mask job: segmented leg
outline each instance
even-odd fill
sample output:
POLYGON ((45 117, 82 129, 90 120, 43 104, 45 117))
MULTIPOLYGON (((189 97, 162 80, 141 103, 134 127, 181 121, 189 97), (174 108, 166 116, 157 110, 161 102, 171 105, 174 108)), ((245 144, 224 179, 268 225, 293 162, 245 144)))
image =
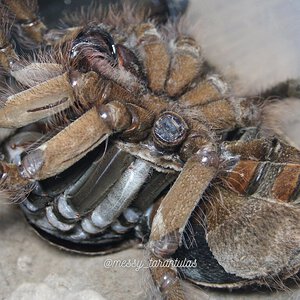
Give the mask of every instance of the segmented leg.
POLYGON ((148 81, 148 87, 154 92, 160 93, 164 91, 165 80, 166 80, 170 62, 170 56, 168 48, 166 43, 162 40, 161 35, 157 30, 154 24, 148 23, 144 23, 136 28, 137 42, 143 61, 148 81))
MULTIPOLYGON (((95 107, 84 114, 78 119, 62 131, 48 141, 32 151, 25 156, 20 167, 20 178, 27 179, 28 181, 45 179, 61 172, 69 167, 102 142, 115 131, 119 131, 127 128, 131 125, 130 115, 122 105, 116 103, 115 105, 109 104, 104 107, 100 107, 99 113, 95 107)), ((8 170, 8 178, 11 173, 8 170)), ((15 171, 15 168, 10 169, 15 171)))
POLYGON ((46 30, 46 26, 43 23, 38 16, 38 5, 37 0, 24 0, 26 1, 18 0, 2 0, 3 4, 7 6, 10 11, 14 14, 15 18, 14 26, 17 30, 18 40, 23 46, 27 47, 34 46, 38 46, 42 44, 44 40, 43 36, 46 30))
POLYGON ((252 99, 244 98, 227 98, 229 99, 224 99, 213 101, 201 106, 197 107, 192 107, 195 111, 203 121, 209 125, 212 129, 218 132, 223 132, 230 131, 236 128, 246 127, 253 126, 258 123, 260 115, 258 108, 257 101, 252 99))
POLYGON ((6 71, 10 71, 11 66, 18 60, 18 57, 14 50, 14 48, 10 42, 10 31, 11 27, 10 22, 10 17, 9 13, 6 8, 2 6, 2 8, 0 5, 0 13, 1 17, 0 24, 0 66, 6 71))
POLYGON ((223 98, 229 93, 229 86, 221 79, 219 75, 215 74, 210 74, 203 79, 197 82, 195 86, 179 97, 178 102, 184 107, 190 108, 196 106, 208 104, 209 102, 223 98))
POLYGON ((39 180, 50 177, 63 171, 76 162, 88 152, 105 140, 112 132, 108 125, 100 118, 96 109, 92 109, 83 115, 51 139, 32 151, 24 157, 22 164, 23 168, 22 172, 25 177, 37 180, 39 180))
POLYGON ((172 59, 170 64, 169 75, 167 80, 165 86, 166 91, 170 97, 181 95, 183 91, 184 91, 193 83, 196 78, 200 76, 200 73, 202 65, 202 59, 199 47, 197 45, 194 39, 184 36, 180 36, 170 47, 173 48, 172 59))
MULTIPOLYGON (((157 260, 164 258, 169 258, 177 249, 182 243, 182 234, 192 212, 211 181, 217 173, 218 163, 217 155, 214 149, 207 147, 199 151, 187 161, 181 173, 175 182, 173 186, 161 203, 153 220, 149 244, 149 247, 152 253, 151 258, 157 260)), ((180 283, 175 270, 169 268, 159 267, 157 268, 152 268, 151 271, 155 283, 167 299, 183 299, 183 292, 180 287, 180 283)))
POLYGON ((71 106, 74 101, 73 91, 69 81, 68 73, 63 73, 65 74, 55 77, 14 95, 10 96, 5 100, 0 109, 0 127, 18 128, 37 121, 41 119, 55 114, 71 106))
MULTIPOLYGON (((144 24, 136 29, 138 41, 138 45, 144 61, 144 65, 148 76, 148 86, 154 92, 159 94, 164 92, 179 104, 181 108, 185 109, 189 115, 192 115, 219 133, 227 132, 239 127, 250 126, 258 122, 260 115, 258 107, 258 100, 254 99, 240 98, 231 97, 229 86, 217 75, 211 74, 201 79, 202 63, 202 59, 200 49, 192 38, 179 34, 176 40, 172 40, 168 45, 163 39, 161 33, 156 30, 152 24, 144 24)), ((162 99, 152 96, 148 101, 152 103, 145 103, 152 111, 162 110, 165 103, 160 103, 162 99)))
MULTIPOLYGON (((187 88, 191 85, 195 79, 199 77, 202 65, 201 54, 199 48, 191 37, 181 36, 176 39, 177 40, 171 39, 170 43, 167 43, 161 32, 160 33, 152 23, 145 23, 136 27, 137 44, 142 57, 148 80, 148 87, 154 92, 159 94, 165 91, 169 97, 175 97, 181 94, 187 88)), ((174 27, 173 31, 177 31, 174 27)))
POLYGON ((260 117, 257 99, 251 99, 231 97, 229 87, 217 74, 211 74, 201 79, 202 59, 200 49, 193 39, 186 36, 179 36, 172 46, 172 58, 167 79, 165 83, 165 89, 168 95, 178 102, 179 105, 187 110, 197 118, 200 119, 210 127, 218 132, 226 132, 238 127, 250 126, 257 123, 260 117))
MULTIPOLYGON (((11 69, 11 67, 17 60, 18 62, 18 57, 14 50, 13 46, 12 45, 9 40, 10 36, 10 30, 9 17, 10 17, 8 12, 5 8, 0 6, 0 15, 2 16, 0 20, 0 69, 2 69, 5 73, 9 73, 11 69)), ((1 142, 7 137, 11 135, 14 131, 14 129, 2 128, 0 128, 0 140, 1 142)))
POLYGON ((3 174, 4 180, 9 180, 11 186, 25 184, 24 179, 28 184, 31 182, 51 177, 62 172, 71 166, 115 132, 122 132, 126 133, 126 130, 131 130, 134 135, 138 135, 141 127, 139 121, 143 123, 143 119, 139 114, 143 114, 143 108, 136 108, 134 116, 129 104, 128 108, 123 104, 119 102, 111 102, 105 105, 100 105, 98 109, 95 107, 88 111, 55 136, 40 146, 30 151, 23 159, 19 167, 2 162, 3 174), (19 172, 19 178, 16 177, 16 172, 19 172))

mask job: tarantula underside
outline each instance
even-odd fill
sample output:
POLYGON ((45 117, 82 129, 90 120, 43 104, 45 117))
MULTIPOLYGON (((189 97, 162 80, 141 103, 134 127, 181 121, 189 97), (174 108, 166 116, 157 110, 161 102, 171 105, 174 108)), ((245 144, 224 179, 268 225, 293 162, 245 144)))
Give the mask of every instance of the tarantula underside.
POLYGON ((59 246, 76 251, 106 253, 123 249, 143 239, 151 259, 157 261, 176 259, 197 259, 197 268, 176 268, 159 265, 151 270, 152 280, 166 299, 184 299, 184 292, 180 277, 201 285, 215 287, 239 287, 250 284, 272 284, 274 277, 285 279, 298 272, 300 264, 299 209, 296 204, 299 197, 300 155, 296 149, 277 140, 263 138, 259 133, 261 106, 259 99, 235 97, 226 83, 204 62, 198 43, 176 24, 157 24, 145 14, 125 6, 126 14, 120 15, 112 7, 107 14, 97 9, 83 24, 50 31, 37 17, 36 1, 3 1, 2 12, 5 22, 0 35, 0 60, 4 73, 3 78, 10 86, 3 91, 0 113, 0 126, 6 129, 8 137, 2 141, 1 188, 7 197, 22 199, 21 206, 29 222, 40 234, 59 246), (28 45, 36 47, 27 60, 17 53, 28 45), (12 46, 11 37, 17 40, 17 50, 12 46), (9 26, 11 13, 15 21, 9 26))

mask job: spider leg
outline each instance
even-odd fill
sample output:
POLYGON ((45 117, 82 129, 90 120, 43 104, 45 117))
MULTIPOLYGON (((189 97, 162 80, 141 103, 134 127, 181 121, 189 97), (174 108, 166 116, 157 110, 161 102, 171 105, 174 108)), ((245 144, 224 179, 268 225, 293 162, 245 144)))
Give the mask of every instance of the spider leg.
POLYGON ((212 186, 204 201, 199 206, 199 211, 195 213, 190 223, 195 233, 196 242, 188 251, 183 246, 173 257, 193 259, 197 257, 198 265, 196 269, 180 268, 180 273, 186 278, 192 282, 213 287, 238 287, 255 283, 274 284, 274 278, 284 279, 291 276, 299 270, 299 256, 294 254, 299 252, 299 228, 297 220, 300 212, 298 207, 300 192, 299 188, 300 172, 300 152, 296 149, 277 140, 257 139, 223 142, 221 146, 221 158, 229 163, 218 175, 224 184, 217 187, 212 186), (215 263, 208 264, 208 258, 202 247, 201 236, 202 235, 215 263), (204 234, 199 235, 198 227, 202 229, 204 234), (217 267, 214 272, 212 265, 217 267))
MULTIPOLYGON (((168 193, 162 201, 153 220, 149 244, 151 254, 150 258, 155 261, 170 257, 182 243, 182 235, 185 227, 196 205, 211 181, 215 177, 218 168, 217 155, 213 147, 206 146, 200 150, 187 161, 181 173, 168 193)), ((180 286, 179 279, 176 274, 176 270, 169 267, 150 267, 150 269, 155 283, 167 299, 183 299, 183 292, 180 286)))
POLYGON ((148 80, 148 85, 151 90, 158 93, 163 91, 169 67, 170 61, 170 56, 167 44, 162 38, 160 33, 159 33, 154 25, 150 23, 143 23, 136 28, 136 34, 138 42, 138 47, 142 57, 144 65, 148 80))
POLYGON ((64 74, 57 76, 30 88, 8 97, 0 109, 0 126, 10 128, 18 128, 37 121, 41 119, 57 113, 69 107, 74 102, 73 91, 69 81, 68 73, 64 73, 64 74))
POLYGON ((46 30, 46 26, 44 24, 40 19, 38 15, 38 5, 37 0, 24 0, 26 1, 18 0, 2 0, 3 4, 13 13, 15 18, 14 27, 17 31, 18 36, 18 40, 21 42, 22 46, 38 46, 42 44, 44 40, 44 34, 46 30))
POLYGON ((184 107, 193 108, 191 107, 197 106, 204 105, 212 101, 219 99, 224 98, 224 96, 228 94, 229 88, 227 84, 221 79, 219 75, 215 74, 209 74, 205 79, 198 82, 190 89, 185 93, 179 97, 178 102, 184 107))
POLYGON ((0 13, 1 17, 0 24, 0 64, 1 68, 5 71, 5 75, 9 75, 13 76, 16 80, 23 84, 22 80, 25 81, 25 85, 29 86, 33 86, 32 79, 38 81, 39 78, 43 80, 50 79, 49 75, 53 77, 57 76, 63 73, 61 65, 56 63, 31 63, 30 65, 24 66, 22 64, 23 62, 15 51, 15 46, 10 42, 11 29, 12 25, 9 22, 9 13, 6 8, 0 6, 0 13), (31 84, 26 84, 31 81, 31 84))
POLYGON ((44 45, 53 45, 72 40, 78 34, 82 27, 76 27, 65 29, 56 29, 48 30, 45 24, 41 20, 38 14, 39 9, 37 0, 3 0, 1 6, 0 5, 2 18, 1 23, 5 24, 0 30, 0 46, 2 50, 0 56, 1 65, 3 65, 9 70, 9 63, 13 62, 17 60, 17 56, 14 51, 13 47, 10 42, 8 36, 10 33, 14 36, 21 47, 27 49, 38 48, 44 45), (2 32, 5 39, 1 38, 2 32))
POLYGON ((236 128, 246 127, 253 126, 258 123, 259 118, 260 114, 260 110, 257 104, 255 99, 241 98, 229 97, 229 98, 212 101, 204 105, 199 106, 194 108, 204 121, 213 129, 217 131, 222 132, 230 131, 236 128))
POLYGON ((187 110, 197 116, 213 130, 220 133, 230 131, 236 128, 247 127, 253 126, 258 123, 260 116, 260 108, 257 99, 241 98, 231 97, 221 92, 214 91, 214 87, 208 82, 203 81, 200 86, 195 87, 195 89, 188 92, 181 97, 179 101, 184 105, 187 110), (196 95, 203 90, 206 93, 199 96, 196 95), (185 95, 191 95, 190 99, 185 95))
POLYGON ((22 161, 24 176, 33 179, 38 180, 50 177, 63 171, 76 162, 88 152, 105 140, 112 132, 110 128, 100 117, 96 109, 92 109, 84 114, 48 141, 43 144, 26 155, 22 161))
POLYGON ((9 71, 11 67, 12 64, 18 60, 18 56, 15 52, 14 48, 10 41, 10 33, 11 29, 10 20, 10 16, 8 11, 6 7, 0 6, 0 13, 1 17, 0 24, 0 65, 5 71, 9 71))
POLYGON ((112 133, 121 131, 127 128, 131 125, 131 116, 124 106, 119 103, 111 103, 101 106, 98 109, 94 108, 88 111, 48 141, 29 153, 22 161, 24 176, 36 180, 44 179, 60 173, 72 165, 79 160, 98 145, 108 138, 112 133))
MULTIPOLYGON (((148 79, 148 85, 151 90, 156 93, 160 93, 165 90, 171 98, 180 95, 183 90, 187 89, 194 80, 199 77, 202 65, 202 62, 200 50, 192 38, 185 36, 180 36, 175 42, 173 38, 169 44, 166 43, 161 32, 158 32, 153 24, 149 23, 140 25, 136 29, 136 34, 139 48, 144 64, 148 79)), ((177 30, 174 28, 167 28, 166 31, 177 30)))
MULTIPOLYGON (((198 53, 198 66, 194 63, 194 69, 190 67, 184 70, 187 65, 189 60, 196 59, 195 54, 197 48, 189 45, 189 57, 185 48, 185 63, 178 72, 178 76, 182 77, 176 79, 180 82, 175 84, 175 88, 178 83, 178 91, 182 90, 184 85, 186 86, 185 93, 178 98, 178 102, 188 113, 198 117, 212 129, 220 133, 227 132, 239 127, 245 127, 257 124, 261 116, 259 104, 259 99, 251 98, 239 98, 231 96, 230 88, 217 74, 210 74, 203 81, 199 76, 201 65, 201 57, 198 53)), ((176 67, 170 68, 170 79, 175 69, 180 68, 180 64, 175 64, 176 67)), ((173 59, 177 57, 175 55, 173 59)))
POLYGON ((46 81, 63 74, 64 73, 62 65, 54 62, 33 62, 23 66, 22 63, 20 64, 17 63, 12 65, 12 67, 10 71, 10 75, 16 79, 20 83, 28 88, 33 87, 46 81))
MULTIPOLYGON (((5 72, 9 72, 11 68, 11 67, 18 59, 18 57, 14 50, 14 48, 10 42, 8 37, 9 35, 9 28, 10 30, 9 21, 9 17, 8 12, 5 8, 0 6, 0 13, 1 17, 0 22, 0 68, 5 72)), ((0 128, 0 140, 1 142, 6 138, 11 135, 14 131, 14 129, 6 128, 0 128)))
POLYGON ((68 72, 63 73, 62 66, 56 63, 32 63, 23 67, 16 67, 16 70, 11 70, 11 74, 19 83, 30 88, 8 96, 2 100, 2 105, 0 105, 0 126, 7 128, 18 128, 38 121, 44 118, 48 118, 65 110, 70 107, 75 107, 75 102, 80 103, 80 107, 86 110, 91 107, 91 104, 100 105, 108 96, 113 95, 111 86, 106 80, 102 80, 95 72, 84 73, 68 72))
POLYGON ((169 75, 165 85, 166 90, 169 96, 172 97, 179 95, 198 77, 199 77, 202 65, 202 60, 200 50, 195 41, 191 38, 184 36, 180 36, 174 43, 171 48, 173 48, 173 53, 168 75, 169 75))
POLYGON ((23 185, 25 186, 33 182, 51 177, 62 172, 79 160, 98 145, 108 138, 111 134, 125 130, 131 126, 132 116, 125 106, 118 102, 111 102, 111 103, 92 108, 56 135, 38 147, 32 150, 22 159, 21 163, 18 167, 12 164, 1 162, 3 183, 5 186, 5 181, 9 183, 11 187, 23 185))

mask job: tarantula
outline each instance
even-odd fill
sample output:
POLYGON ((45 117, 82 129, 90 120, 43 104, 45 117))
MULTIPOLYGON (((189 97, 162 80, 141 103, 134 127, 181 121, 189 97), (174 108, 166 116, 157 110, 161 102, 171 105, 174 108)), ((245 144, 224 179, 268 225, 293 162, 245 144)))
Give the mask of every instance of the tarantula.
POLYGON ((271 284, 275 276, 284 279, 296 274, 300 266, 299 209, 296 204, 299 198, 300 154, 298 150, 274 138, 264 138, 259 130, 261 115, 261 99, 236 97, 226 82, 205 62, 198 44, 191 36, 186 35, 178 20, 168 24, 158 24, 147 15, 125 6, 126 14, 118 14, 113 7, 106 13, 96 9, 78 26, 70 16, 66 21, 71 27, 49 31, 38 17, 36 1, 2 0, 2 11, 5 24, 1 27, 0 44, 0 63, 4 71, 3 80, 10 86, 3 91, 0 113, 0 126, 7 129, 7 136, 2 143, 1 178, 0 185, 6 197, 22 199, 21 206, 29 222, 40 234, 59 246, 76 251, 106 253, 123 249, 142 239, 153 261, 197 258, 197 269, 158 266, 150 270, 154 283, 165 299, 185 299, 185 293, 180 277, 204 286, 217 287, 239 287, 251 284, 271 284), (27 59, 18 54, 29 46, 34 48, 27 59), (16 48, 11 41, 11 36, 16 39, 16 48))

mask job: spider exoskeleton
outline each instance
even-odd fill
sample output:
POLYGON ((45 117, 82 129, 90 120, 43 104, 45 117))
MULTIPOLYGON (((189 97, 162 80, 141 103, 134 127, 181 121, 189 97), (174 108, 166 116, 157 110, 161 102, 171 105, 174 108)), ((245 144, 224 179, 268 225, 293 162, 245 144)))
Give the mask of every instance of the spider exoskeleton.
POLYGON ((36 1, 16 1, 3 1, 2 14, 6 16, 0 37, 0 62, 5 73, 2 78, 10 84, 3 93, 0 114, 0 126, 6 128, 7 138, 2 141, 1 187, 11 199, 22 198, 21 206, 28 220, 37 232, 59 246, 76 251, 106 253, 122 249, 142 239, 152 260, 197 258, 197 268, 156 267, 151 269, 152 278, 162 296, 168 299, 184 299, 185 293, 180 277, 202 285, 216 287, 237 287, 254 283, 270 283, 274 277, 287 278, 299 270, 299 209, 295 204, 299 198, 300 156, 297 150, 274 139, 264 139, 259 132, 261 105, 257 98, 235 97, 228 84, 204 61, 198 43, 184 31, 178 20, 165 24, 158 24, 145 13, 135 11, 133 7, 124 6, 125 14, 119 14, 113 7, 106 13, 97 10, 87 13, 81 24, 72 24, 64 29, 50 30, 38 19, 36 1), (10 42, 10 35, 14 36, 20 48, 35 44, 35 48, 26 60, 10 42), (10 14, 15 18, 10 27, 10 14))

